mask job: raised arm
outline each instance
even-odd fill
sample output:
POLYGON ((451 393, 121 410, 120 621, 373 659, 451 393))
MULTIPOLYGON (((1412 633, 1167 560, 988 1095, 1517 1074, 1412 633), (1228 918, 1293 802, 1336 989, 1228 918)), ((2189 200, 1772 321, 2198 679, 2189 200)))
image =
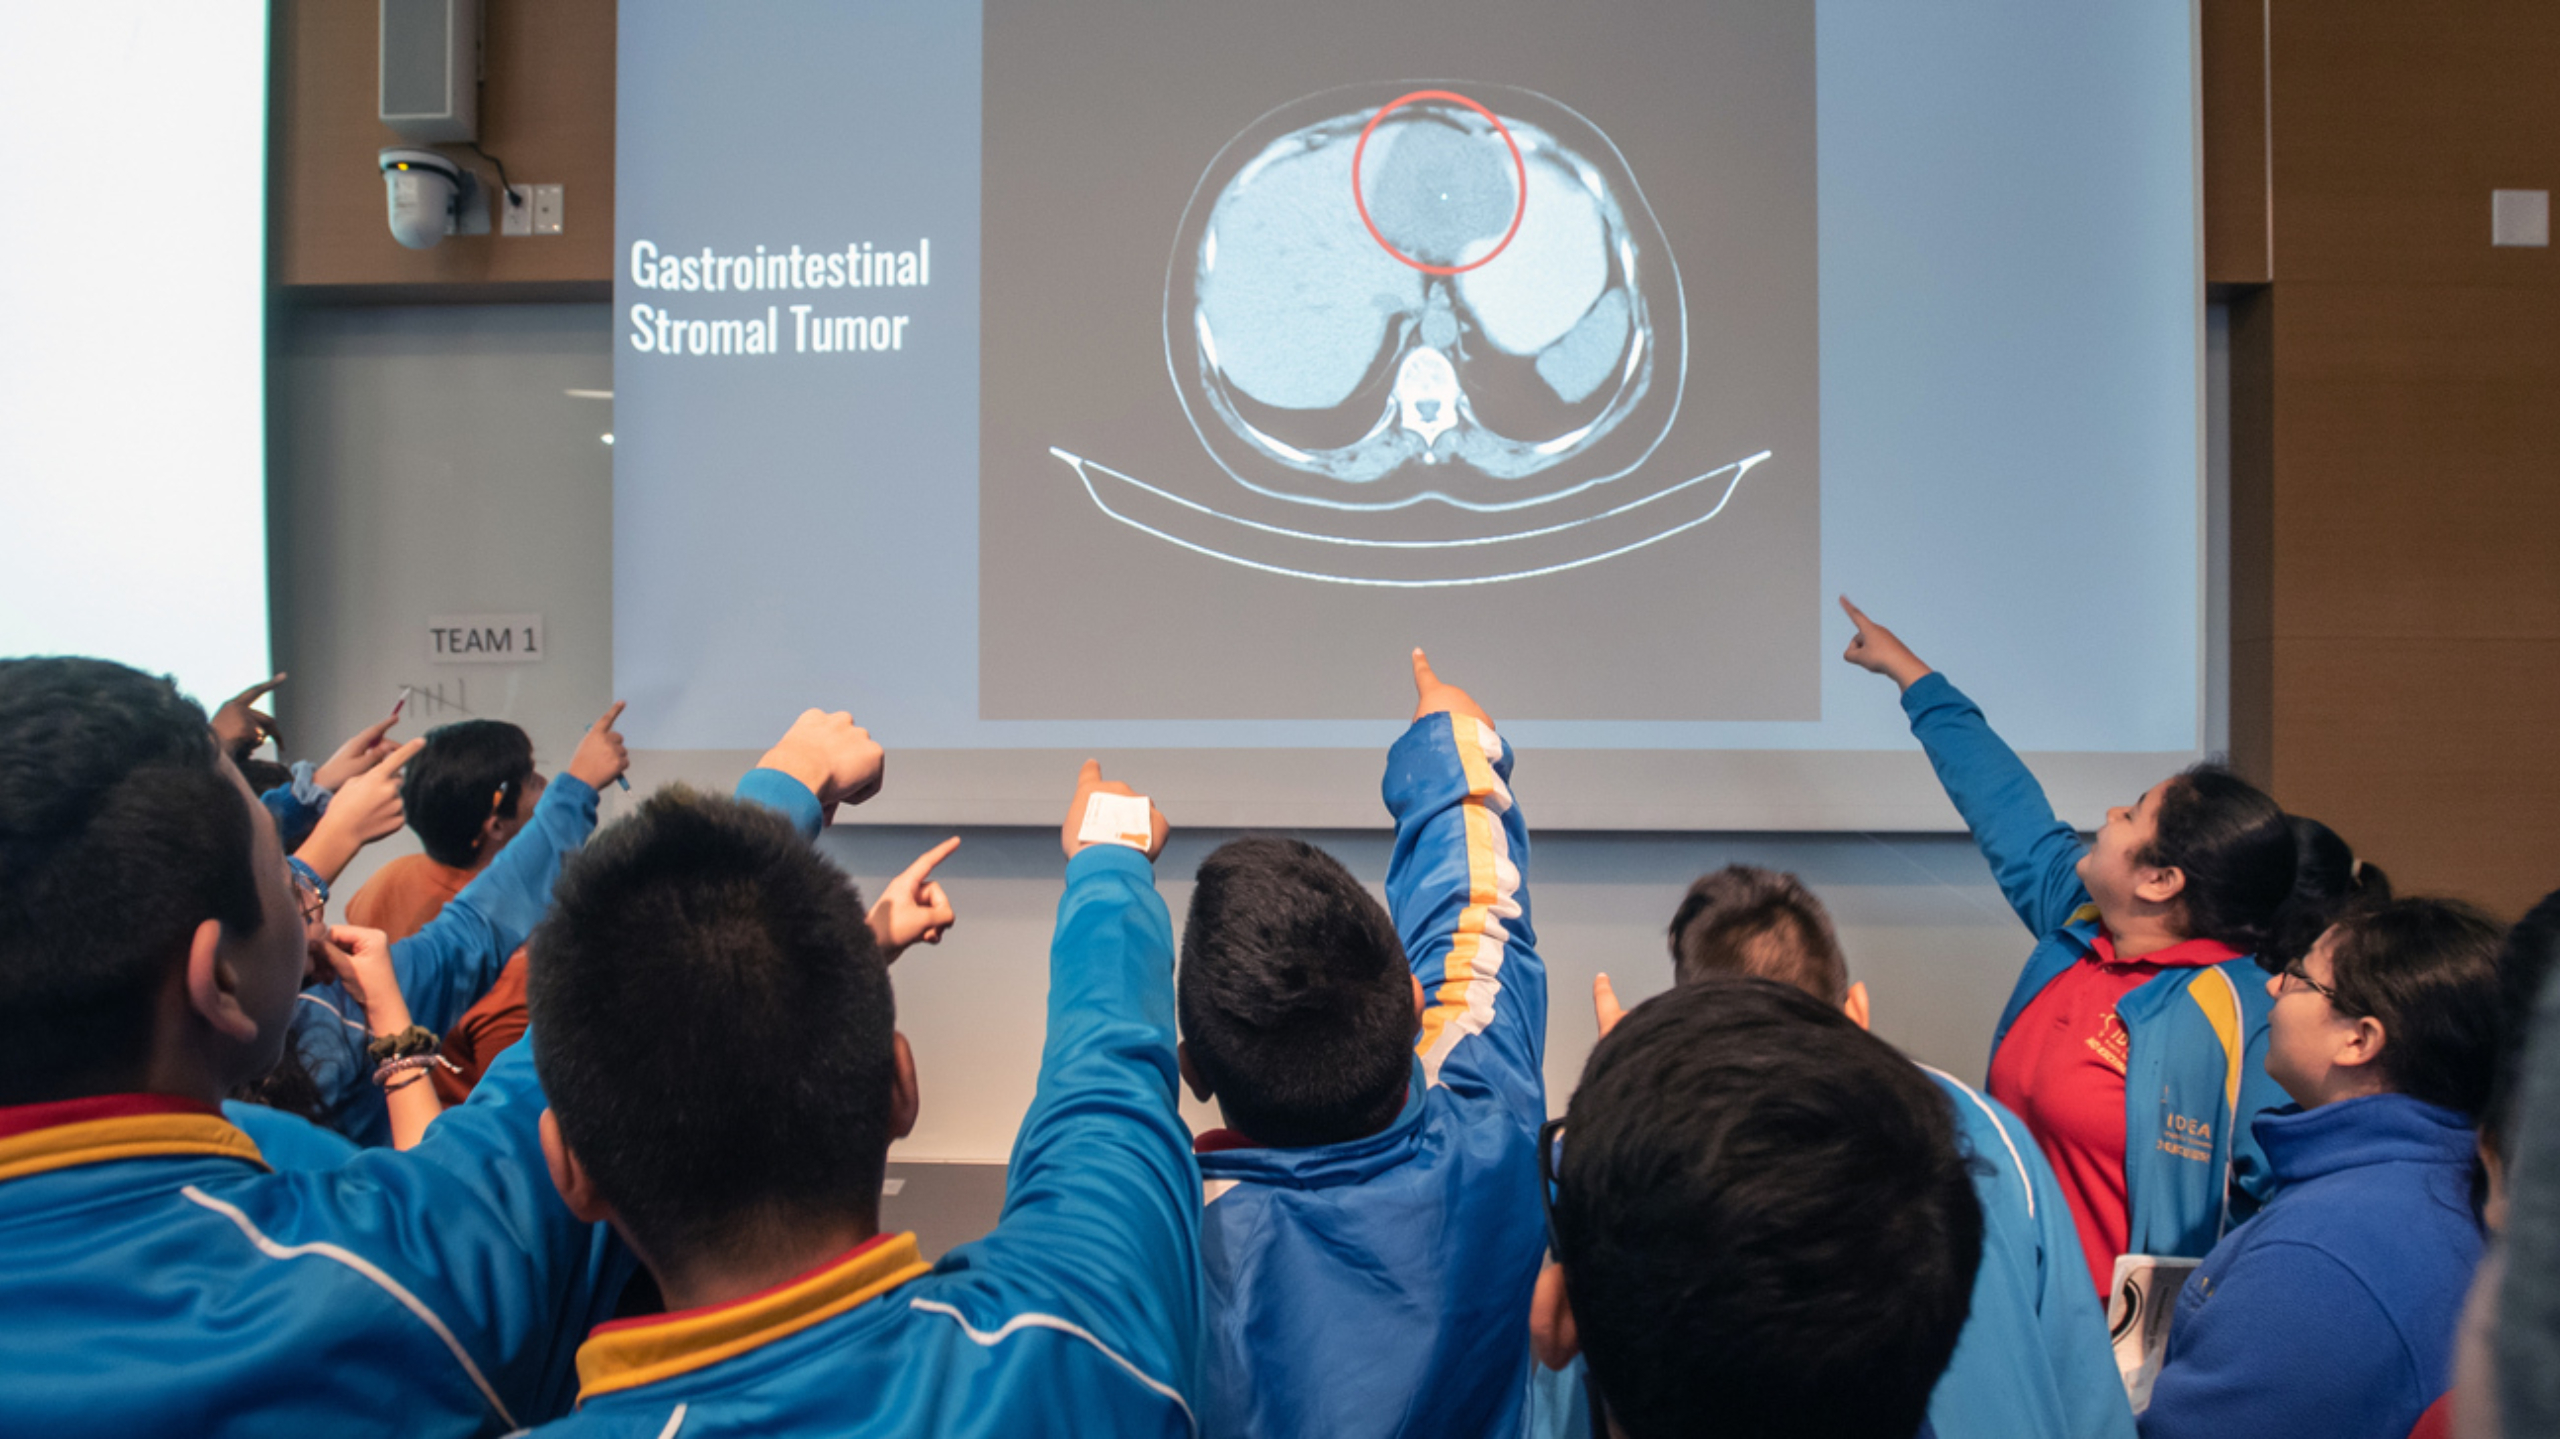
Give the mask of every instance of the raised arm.
POLYGON ((626 770, 628 761, 622 738, 613 726, 623 706, 617 702, 586 733, 566 770, 551 781, 522 831, 424 929, 392 946, 395 971, 416 1023, 441 1034, 486 993, 511 954, 522 944, 548 908, 551 886, 566 855, 582 844, 595 827, 599 789, 626 770))
POLYGON ((1484 711, 1466 692, 1440 681, 1419 649, 1412 655, 1418 696, 1415 720, 1390 751, 1382 791, 1397 828, 1387 884, 1390 912, 1425 999, 1417 1050, 1428 1083, 1500 1099, 1531 1126, 1544 1122, 1543 1051, 1548 996, 1528 907, 1528 831, 1508 784, 1513 758, 1484 711))
POLYGON ((1155 1380, 1188 1391, 1197 1360, 1200 1178, 1178 1110, 1172 930, 1168 911, 1155 889, 1152 862, 1168 831, 1163 816, 1148 806, 1148 843, 1082 840, 1082 820, 1095 794, 1130 794, 1086 762, 1064 832, 1069 860, 1052 942, 1046 1035, 1035 1097, 1012 1150, 1004 1210, 996 1230, 978 1245, 984 1263, 1016 1276, 1033 1275, 1110 1348, 1155 1380))
POLYGON ((1892 632, 1871 619, 1844 597, 1840 602, 1858 629, 1844 656, 1850 663, 1896 680, 1907 717, 1949 797, 1968 826, 2008 900, 2026 927, 2039 938, 2056 931, 2090 900, 2074 869, 2084 850, 2076 832, 2056 816, 2039 782, 1968 698, 1916 657, 1892 632))

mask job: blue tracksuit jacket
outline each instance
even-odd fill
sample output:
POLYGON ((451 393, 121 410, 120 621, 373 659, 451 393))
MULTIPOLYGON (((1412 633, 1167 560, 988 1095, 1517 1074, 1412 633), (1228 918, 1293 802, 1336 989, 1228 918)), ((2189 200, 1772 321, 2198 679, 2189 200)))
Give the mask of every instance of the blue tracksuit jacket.
MULTIPOLYGON (((2264 972, 2244 956, 2208 968, 2167 970, 2125 996, 2117 1011, 2129 1034, 2126 1087, 2130 1252, 2200 1258, 2271 1191, 2269 1168, 2246 1121, 2286 1099, 2264 1069, 2268 1009, 2264 972)), ((1902 705, 1938 776, 1986 857, 2007 899, 2038 941, 1998 1023, 1994 1052, 2026 1006, 2053 980, 2089 955, 2099 927, 2095 908, 2074 869, 2084 850, 2076 832, 2056 817, 2039 783, 1971 701, 1935 672, 1904 691, 1902 705)))
POLYGON ((2090 1288, 2075 1223, 2052 1171, 2021 1119, 1990 1097, 1935 1069, 1926 1070, 1951 1099, 1965 1143, 1980 1164, 1974 1179, 1984 1214, 1983 1248, 1968 1319, 1951 1362, 1932 1394, 1928 1415, 1937 1434, 1953 1436, 2011 1436, 2015 1439, 2132 1439, 2135 1424, 2111 1349, 2104 1312, 2090 1288))
MULTIPOLYGON (((1189 1435, 1199 1336, 1197 1174, 1177 1108, 1171 925, 1145 856, 1114 844, 1086 849, 1069 862, 1051 953, 1047 1035, 1036 1095, 1015 1141, 1002 1216, 994 1232, 926 1267, 911 1235, 884 1236, 793 1282, 734 1304, 609 1326, 580 1350, 581 1408, 544 1434, 698 1439, 712 1435, 1189 1435)), ((775 805, 814 835, 820 819, 815 797, 788 776, 757 770, 738 793, 775 805)))
MULTIPOLYGON (((572 774, 554 776, 525 826, 492 863, 419 932, 390 946, 395 972, 415 1023, 442 1034, 489 990, 506 961, 525 940, 548 906, 551 885, 566 854, 583 842, 596 824, 597 793, 572 774)), ((344 981, 333 979, 303 991, 291 1035, 324 1099, 328 1124, 363 1146, 388 1146, 391 1136, 386 1103, 372 1076, 375 1067, 364 1051, 370 1037, 362 1006, 344 981)))
MULTIPOLYGON (((2089 1289, 2075 1224, 2050 1168, 2021 1120, 1996 1101, 1942 1072, 1922 1066, 1950 1098, 1969 1152, 1981 1161, 1974 1178, 1984 1217, 1983 1251, 1965 1327, 1951 1362, 1932 1393, 1925 1433, 2019 1439, 2134 1439, 2134 1420, 2114 1361, 2102 1309, 2089 1289)), ((1583 1364, 1578 1360, 1560 1373, 1538 1370, 1531 1432, 1541 1439, 1589 1439, 1583 1364)))
POLYGON ((1382 792, 1397 827, 1387 886, 1391 914, 1427 1001, 1406 1108, 1385 1131, 1356 1141, 1302 1150, 1235 1148, 1199 1156, 1206 1194, 1202 1242, 1209 1306, 1203 1425, 1212 1436, 1503 1436, 1521 1428, 1529 1380, 1527 1305, 1545 1247, 1533 1137, 1546 1116, 1541 1063, 1548 996, 1529 914, 1527 829, 1508 787, 1512 756, 1491 728, 1443 712, 1416 721, 1390 752, 1382 792))
POLYGON ((2303 1110, 2289 1106, 2259 1117, 2255 1127, 2281 1187, 2265 1208, 2216 1247, 2179 1292, 2164 1365, 2140 1427, 2145 1439, 2232 1435, 2274 1439, 2403 1439, 2427 1407, 2450 1386, 2457 1324, 2484 1241, 2470 1198, 2476 1137, 2465 1117, 2402 1095, 2384 1093, 2303 1110))
POLYGON ((251 1102, 227 1100, 220 1106, 224 1117, 247 1135, 256 1145, 263 1161, 272 1169, 279 1171, 331 1170, 364 1151, 345 1136, 294 1114, 251 1102))
POLYGON ((544 1106, 527 1048, 500 1058, 468 1103, 444 1114, 413 1151, 365 1150, 324 1171, 272 1173, 249 1137, 205 1106, 141 1095, 98 1101, 122 1113, 41 1127, 0 1140, 0 1433, 18 1436, 484 1435, 508 1432, 568 1407, 577 1339, 610 1311, 632 1264, 605 1229, 576 1222, 554 1192, 539 1149, 537 1119, 544 1106))

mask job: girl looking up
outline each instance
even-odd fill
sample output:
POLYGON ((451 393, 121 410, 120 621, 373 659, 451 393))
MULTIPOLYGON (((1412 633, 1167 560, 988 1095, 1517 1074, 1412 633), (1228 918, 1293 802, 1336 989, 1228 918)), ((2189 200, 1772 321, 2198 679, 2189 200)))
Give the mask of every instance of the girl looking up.
POLYGON ((2275 930, 2296 881, 2296 842, 2284 811, 2262 791, 2217 766, 2201 765, 2160 780, 2131 804, 2111 809, 2089 845, 2056 816, 2039 783, 1968 698, 1844 598, 1858 632, 1843 657, 1897 682, 1913 731, 2035 945, 1996 1029, 1988 1089, 2023 1119, 2050 1160, 2073 1211, 2093 1286, 2106 1297, 2119 1254, 2201 1257, 2268 1193, 2266 1163, 2247 1121, 2285 1098, 2263 1069, 2269 996, 2251 957, 2275 930))

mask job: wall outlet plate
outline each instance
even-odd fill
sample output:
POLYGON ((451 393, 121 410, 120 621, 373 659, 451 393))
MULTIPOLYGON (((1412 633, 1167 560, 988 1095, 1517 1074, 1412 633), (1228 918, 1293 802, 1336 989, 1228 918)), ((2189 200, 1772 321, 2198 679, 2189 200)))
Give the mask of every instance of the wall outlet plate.
POLYGON ((540 184, 527 187, 531 195, 531 233, 538 235, 558 235, 564 232, 564 187, 559 184, 540 184))
POLYGON ((529 187, 516 186, 502 194, 499 204, 501 224, 500 233, 505 236, 528 236, 532 234, 532 203, 529 187))

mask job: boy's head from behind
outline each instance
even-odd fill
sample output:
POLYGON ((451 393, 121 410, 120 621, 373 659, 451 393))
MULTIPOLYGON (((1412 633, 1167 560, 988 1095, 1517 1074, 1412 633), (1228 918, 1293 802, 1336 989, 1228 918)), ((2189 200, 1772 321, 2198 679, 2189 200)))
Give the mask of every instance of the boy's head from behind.
POLYGON ((1744 975, 1787 984, 1846 1012, 1862 1027, 1868 1022, 1865 986, 1851 982, 1847 963, 1825 906, 1795 875, 1737 864, 1703 876, 1691 886, 1669 925, 1668 945, 1678 985, 1714 976, 1744 975))
POLYGON ((1693 1434, 1901 1439, 1915 1432, 1965 1321, 1981 1245, 1982 1219, 1948 1099, 1914 1064, 1835 1010, 1794 987, 1752 978, 1706 977, 1653 998, 1629 1013, 1592 1053, 1553 1151, 1552 1237, 1558 1264, 1540 1279, 1533 1323, 1541 1358, 1559 1366, 1577 1344, 1615 1420, 1637 1439, 1693 1434))
POLYGON ((46 657, 0 660, 0 1106, 170 1085, 173 1075, 228 1086, 275 1063, 299 988, 303 949, 274 826, 221 753, 202 710, 166 680, 97 658, 46 657), (172 972, 203 1026, 170 1025, 172 972))
POLYGON ((502 721, 475 719, 444 725, 428 732, 424 748, 410 760, 403 779, 402 800, 408 825, 419 837, 429 858, 448 867, 469 869, 489 857, 511 837, 541 793, 530 739, 520 727, 502 721))
POLYGON ((1221 846, 1199 867, 1181 946, 1178 999, 1185 1071, 1204 1098, 1215 1095, 1229 1124, 1262 1145, 1305 1148, 1373 1134, 1393 1120, 1404 1099, 1418 1024, 1419 994, 1391 920, 1382 905, 1330 855, 1296 839, 1254 836, 1221 846))
POLYGON ((528 990, 537 1065, 560 1138, 587 1182, 661 1277, 752 1262, 817 1228, 875 1224, 887 1145, 913 1125, 915 1094, 886 971, 855 886, 773 811, 674 786, 655 794, 631 817, 602 830, 561 872, 551 912, 533 936, 528 990))

